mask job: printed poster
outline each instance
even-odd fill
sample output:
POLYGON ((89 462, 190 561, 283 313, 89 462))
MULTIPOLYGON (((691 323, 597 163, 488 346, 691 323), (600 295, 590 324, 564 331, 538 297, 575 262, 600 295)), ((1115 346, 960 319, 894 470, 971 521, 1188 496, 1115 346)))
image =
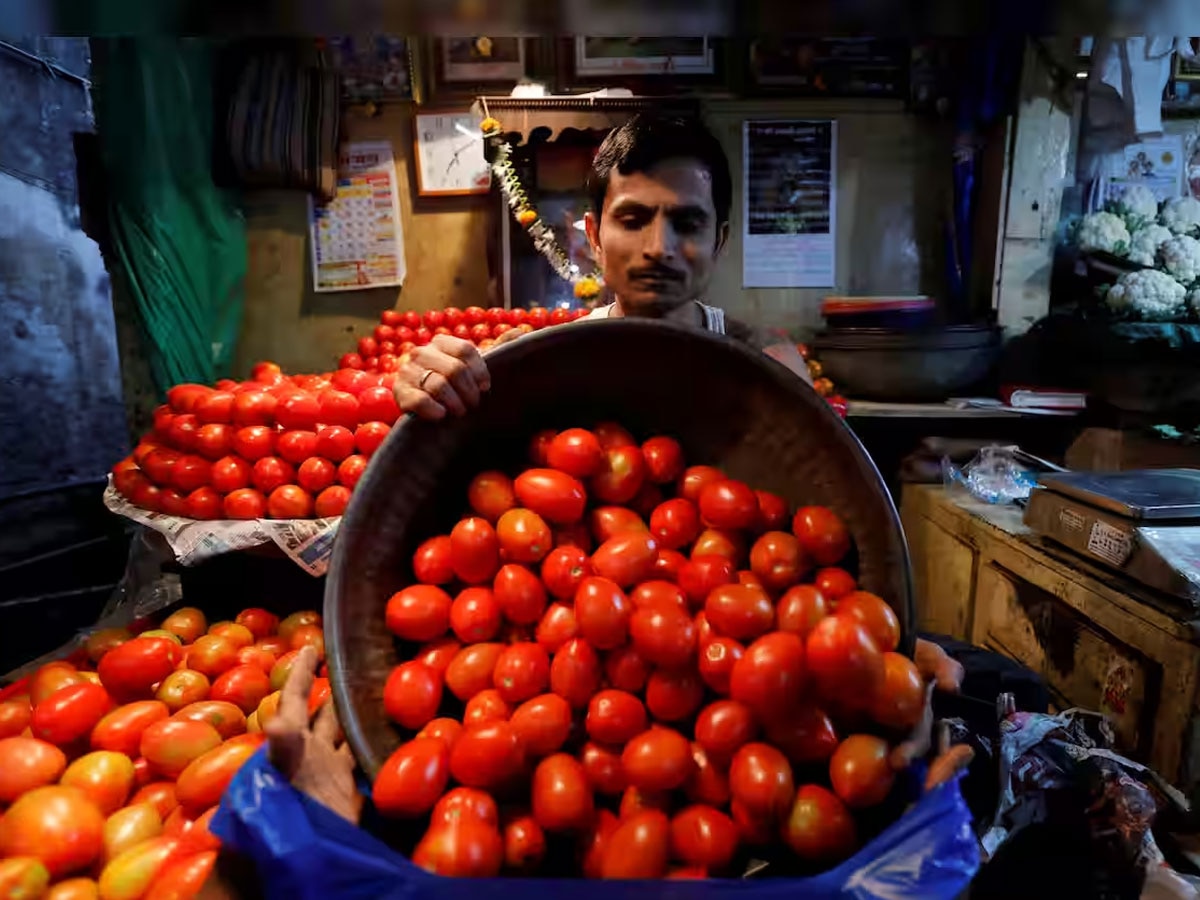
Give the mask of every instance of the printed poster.
POLYGON ((1140 183, 1149 189, 1160 202, 1183 195, 1184 173, 1185 165, 1183 135, 1165 135, 1160 137, 1146 139, 1126 146, 1123 151, 1109 156, 1107 177, 1103 179, 1101 205, 1109 201, 1119 200, 1129 186, 1140 183))
POLYGON ((392 147, 388 142, 345 143, 341 149, 336 196, 327 205, 309 201, 314 287, 318 293, 403 285, 406 269, 397 185, 392 147))
POLYGON ((745 121, 743 129, 743 287, 831 287, 835 282, 836 196, 836 122, 831 120, 783 120, 775 121, 745 121))

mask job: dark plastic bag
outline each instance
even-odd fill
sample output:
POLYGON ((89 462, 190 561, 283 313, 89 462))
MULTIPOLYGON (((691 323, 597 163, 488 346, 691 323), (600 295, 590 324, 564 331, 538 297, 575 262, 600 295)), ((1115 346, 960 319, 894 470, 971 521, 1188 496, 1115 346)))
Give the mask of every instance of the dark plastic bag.
POLYGON ((967 887, 979 866, 978 846, 971 828, 971 818, 956 780, 926 793, 896 822, 841 866, 809 879, 718 879, 699 881, 637 881, 601 883, 587 880, 519 879, 456 880, 428 874, 379 841, 291 787, 266 758, 265 749, 256 753, 240 770, 225 794, 210 828, 229 847, 255 861, 267 897, 294 900, 337 897, 364 900, 505 900, 524 894, 568 895, 577 900, 712 900, 733 894, 756 900, 886 900, 953 900, 967 887))

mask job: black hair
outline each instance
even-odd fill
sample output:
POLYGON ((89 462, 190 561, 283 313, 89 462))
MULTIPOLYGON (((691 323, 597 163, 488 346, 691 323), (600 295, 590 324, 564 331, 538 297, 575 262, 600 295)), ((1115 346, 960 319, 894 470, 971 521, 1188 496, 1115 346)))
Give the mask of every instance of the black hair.
POLYGON ((645 171, 666 159, 679 158, 694 159, 701 163, 711 174, 713 203, 719 225, 729 222, 732 194, 732 181, 728 157, 719 141, 699 118, 650 113, 637 113, 622 125, 610 131, 595 154, 586 182, 586 187, 595 216, 600 217, 613 168, 625 175, 645 171))

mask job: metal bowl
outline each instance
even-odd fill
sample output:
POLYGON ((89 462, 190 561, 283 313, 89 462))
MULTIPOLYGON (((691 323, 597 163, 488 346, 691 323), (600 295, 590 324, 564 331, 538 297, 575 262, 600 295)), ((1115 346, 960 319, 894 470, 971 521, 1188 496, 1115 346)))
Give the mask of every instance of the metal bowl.
POLYGON ((855 542, 857 575, 863 587, 884 597, 896 610, 907 642, 913 618, 909 558, 895 509, 878 471, 853 434, 820 397, 781 365, 733 340, 655 322, 604 320, 536 332, 487 355, 493 385, 479 408, 465 418, 433 423, 404 418, 376 453, 342 521, 326 585, 324 610, 327 653, 334 696, 345 733, 360 764, 371 776, 406 736, 383 714, 382 691, 388 672, 416 649, 396 640, 384 625, 384 609, 391 594, 412 582, 411 557, 422 539, 447 532, 466 509, 466 487, 473 474, 488 468, 521 469, 531 435, 542 428, 589 424, 606 419, 619 421, 640 437, 663 433, 681 440, 689 462, 713 464, 759 488, 777 492, 793 506, 822 503, 843 516, 855 542))

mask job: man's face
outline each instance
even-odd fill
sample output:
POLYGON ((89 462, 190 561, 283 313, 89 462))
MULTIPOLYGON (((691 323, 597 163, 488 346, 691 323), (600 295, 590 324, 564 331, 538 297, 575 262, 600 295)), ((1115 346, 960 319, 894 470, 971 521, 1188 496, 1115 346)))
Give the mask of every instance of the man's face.
POLYGON ((612 170, 599 222, 591 212, 586 218, 588 237, 608 288, 620 298, 623 312, 658 317, 704 295, 715 263, 724 247, 728 233, 728 223, 718 224, 713 201, 711 174, 697 159, 680 158, 665 160, 646 171, 627 174, 612 170))

